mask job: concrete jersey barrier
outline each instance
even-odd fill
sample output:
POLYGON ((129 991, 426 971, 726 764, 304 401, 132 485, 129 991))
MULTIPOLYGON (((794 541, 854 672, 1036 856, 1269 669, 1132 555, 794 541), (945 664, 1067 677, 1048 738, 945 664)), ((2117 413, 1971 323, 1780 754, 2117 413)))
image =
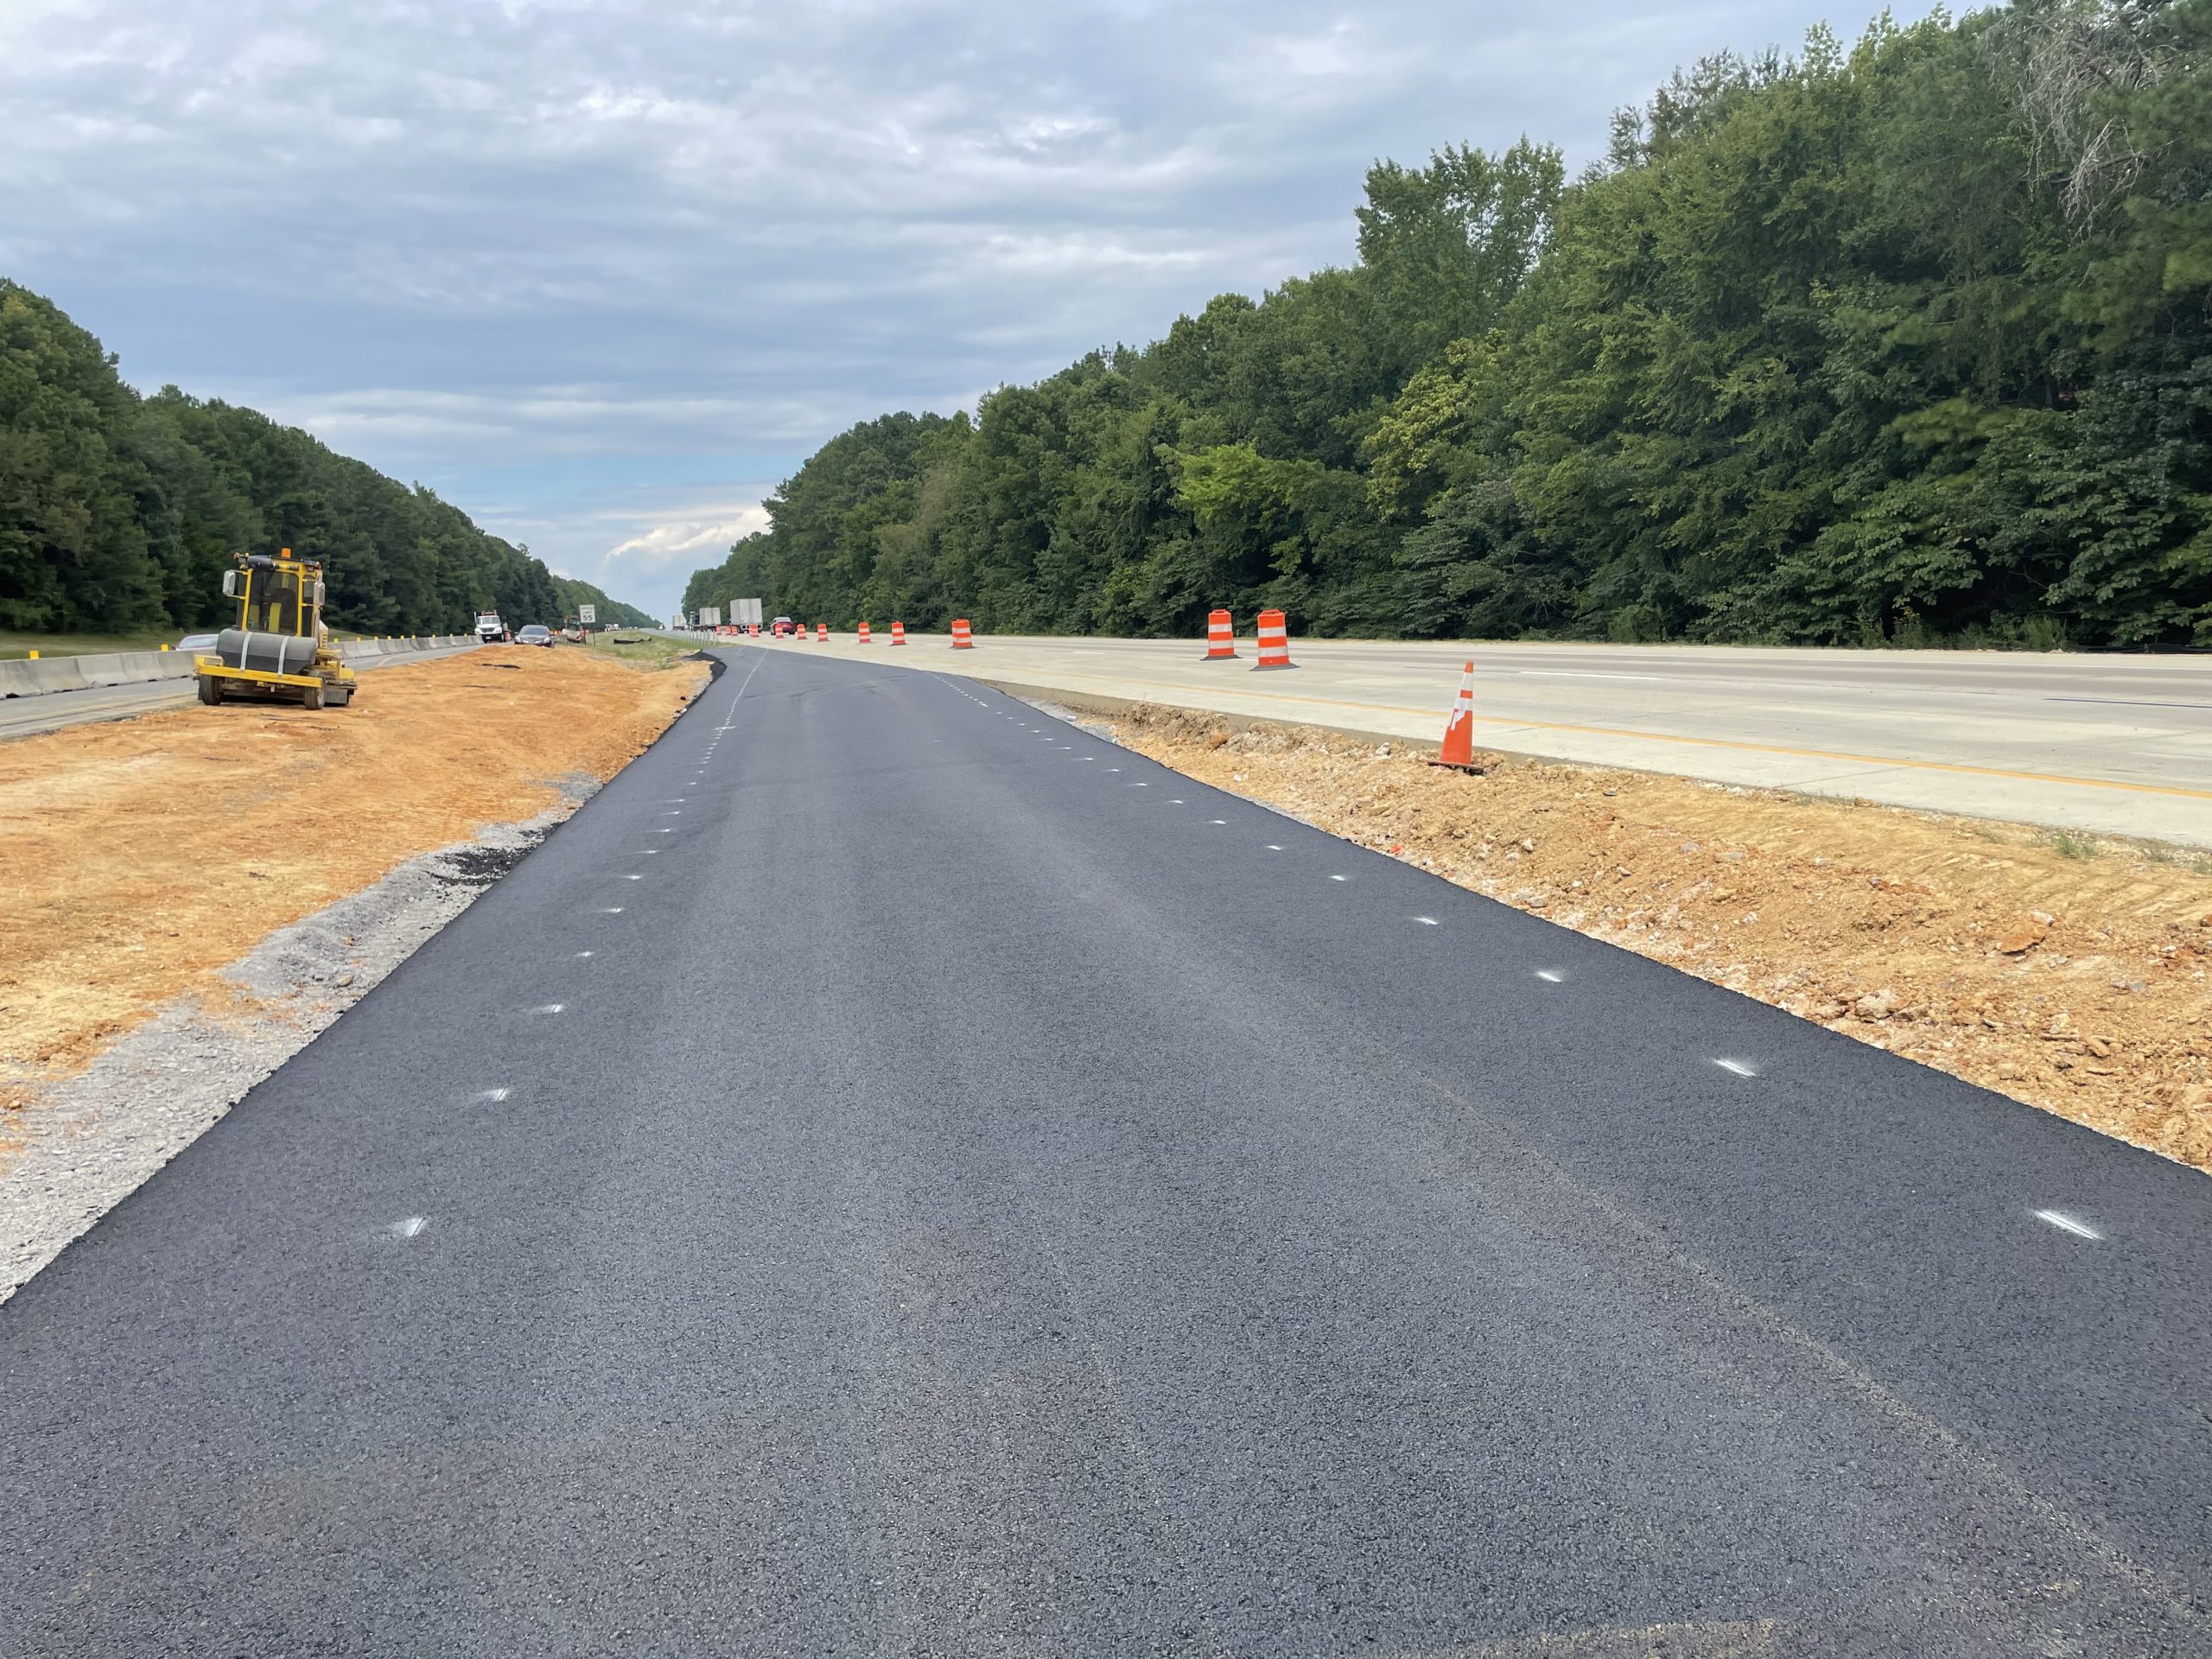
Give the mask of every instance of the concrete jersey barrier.
MULTIPOLYGON (((193 652, 156 651, 99 653, 0 662, 0 698, 41 695, 50 692, 111 687, 188 678, 194 673, 193 652)), ((473 636, 423 636, 389 640, 359 640, 341 643, 340 654, 346 660, 477 645, 473 636)))

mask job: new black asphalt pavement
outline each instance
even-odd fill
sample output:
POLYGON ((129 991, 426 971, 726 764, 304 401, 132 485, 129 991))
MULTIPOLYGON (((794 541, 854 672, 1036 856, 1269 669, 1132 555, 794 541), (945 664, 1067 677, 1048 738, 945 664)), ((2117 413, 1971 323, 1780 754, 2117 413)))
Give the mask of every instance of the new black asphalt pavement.
POLYGON ((2184 1655, 2212 1652, 2212 1181, 1478 897, 1178 775, 904 652, 861 665, 747 647, 666 736, 444 932, 0 1310, 0 1655, 2184 1655))

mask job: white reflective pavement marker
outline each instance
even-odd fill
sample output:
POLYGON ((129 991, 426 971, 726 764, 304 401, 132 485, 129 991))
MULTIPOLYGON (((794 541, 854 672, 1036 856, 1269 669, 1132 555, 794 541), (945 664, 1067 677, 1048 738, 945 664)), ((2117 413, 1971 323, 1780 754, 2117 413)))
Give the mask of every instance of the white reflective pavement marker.
POLYGON ((497 1087, 480 1091, 476 1097, 480 1100, 493 1102, 504 1101, 510 1097, 512 1090, 506 1087, 497 1087))
POLYGON ((1756 1077, 1758 1074, 1756 1067, 1747 1062, 1730 1058, 1715 1058, 1712 1063, 1717 1066, 1736 1076, 1743 1077, 1756 1077))
POLYGON ((2091 1240, 2101 1240, 2103 1236, 2094 1229, 2065 1213, 2054 1210, 2044 1209, 2034 1211, 2037 1217, 2047 1224, 2075 1236, 2091 1240))
POLYGON ((404 1239, 410 1239, 418 1236, 427 1226, 427 1218, 418 1216, 406 1217, 390 1224, 387 1230, 396 1236, 404 1239))

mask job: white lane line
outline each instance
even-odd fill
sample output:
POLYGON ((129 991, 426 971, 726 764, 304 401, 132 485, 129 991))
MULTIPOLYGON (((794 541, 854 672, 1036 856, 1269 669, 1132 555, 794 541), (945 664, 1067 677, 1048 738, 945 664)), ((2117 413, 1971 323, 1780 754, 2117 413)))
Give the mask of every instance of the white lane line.
POLYGON ((542 1014, 556 1014, 564 1011, 565 1004, 558 1002, 537 1006, 532 1012, 542 1014))
POLYGON ((634 849, 633 855, 657 855, 658 849, 634 849))
POLYGON ((1338 874, 1332 874, 1328 879, 1336 882, 1344 882, 1350 879, 1345 875, 1338 874))
POLYGON ((475 1097, 480 1100, 493 1102, 501 1102, 509 1098, 512 1091, 508 1087, 496 1087, 480 1091, 475 1097))
POLYGON ((387 1230, 396 1236, 404 1239, 411 1239, 421 1234, 427 1226, 427 1218, 420 1216, 407 1217, 389 1225, 387 1230))
POLYGON ((575 952, 572 959, 585 959, 591 958, 595 953, 590 950, 586 950, 575 952))
POLYGON ((1185 804, 1181 798, 1169 798, 1169 804, 1185 804))
POLYGON ((1413 918, 1421 925, 1434 927, 1440 925, 1435 918, 1426 916, 1417 916, 1413 918))
POLYGON ((1227 821, 1223 820, 1208 820, 1209 824, 1215 826, 1226 826, 1227 821))
POLYGON ((1267 850, 1280 851, 1285 849, 1279 844, 1268 843, 1265 845, 1267 850))
POLYGON ((1756 1077, 1758 1074, 1756 1067, 1747 1062, 1730 1058, 1714 1058, 1712 1063, 1719 1068, 1740 1077, 1756 1077))
POLYGON ((624 906, 601 907, 599 913, 615 915, 623 913, 624 906))
POLYGON ((1109 767, 1109 772, 1117 773, 1122 769, 1117 766, 1109 767))
POLYGON ((1130 786, 1135 787, 1149 787, 1149 781, 1141 781, 1134 782, 1130 786))
POLYGON ((1656 683, 1666 683, 1666 677, 1622 673, 1580 671, 1545 671, 1517 670, 1516 673, 1528 677, 1563 677, 1592 678, 1656 683))
POLYGON ((2044 1209, 2033 1212, 2037 1218, 2068 1233, 2090 1240, 2101 1240, 2103 1236, 2094 1229, 2069 1216, 2054 1210, 2044 1209))
MULTIPOLYGON (((1536 969, 1535 976, 1544 982, 1555 984, 1563 982, 1567 976, 1563 970, 1551 969, 1536 969)), ((1728 1062, 1718 1062, 1725 1065, 1728 1062)))
POLYGON ((675 808, 657 816, 682 816, 681 808, 675 808))
POLYGON ((673 833, 673 827, 663 827, 657 830, 655 833, 665 834, 673 833))

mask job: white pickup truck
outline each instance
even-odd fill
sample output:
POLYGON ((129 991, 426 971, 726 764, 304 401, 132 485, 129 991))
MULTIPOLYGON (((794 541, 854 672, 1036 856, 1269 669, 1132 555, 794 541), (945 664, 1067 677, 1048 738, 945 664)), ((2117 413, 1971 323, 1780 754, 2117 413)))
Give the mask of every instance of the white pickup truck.
POLYGON ((505 642, 508 638, 508 632, 498 613, 480 613, 476 616, 475 632, 480 643, 505 642))

